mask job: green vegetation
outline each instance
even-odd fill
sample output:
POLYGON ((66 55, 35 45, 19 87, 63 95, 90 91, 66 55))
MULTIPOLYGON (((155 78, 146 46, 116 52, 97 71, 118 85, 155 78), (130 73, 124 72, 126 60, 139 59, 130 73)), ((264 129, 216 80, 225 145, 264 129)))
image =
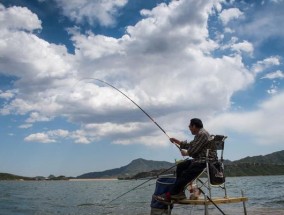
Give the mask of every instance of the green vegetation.
POLYGON ((62 175, 60 176, 56 176, 58 177, 51 175, 48 177, 48 180, 68 180, 71 178, 62 175))
POLYGON ((241 163, 254 163, 265 164, 269 164, 284 165, 284 150, 276 152, 266 155, 261 155, 257 156, 249 157, 244 158, 234 162, 241 163))
POLYGON ((40 181, 41 180, 68 180, 72 178, 75 178, 73 177, 66 177, 62 175, 61 176, 57 176, 57 177, 53 175, 51 175, 47 178, 42 176, 30 177, 20 176, 7 173, 0 173, 0 180, 30 180, 40 181))
MULTIPOLYGON (((250 176, 258 176, 277 175, 284 175, 284 165, 265 164, 253 163, 255 164, 247 163, 242 163, 238 164, 229 164, 225 165, 225 173, 226 177, 250 176)), ((118 179, 136 179, 149 178, 157 176, 159 173, 164 171, 164 169, 159 169, 161 170, 155 170, 147 172, 141 172, 131 177, 121 177, 118 179)), ((174 173, 174 171, 173 171, 166 173, 169 174, 174 173)))
POLYGON ((32 180, 32 178, 28 177, 20 176, 7 173, 0 173, 0 180, 32 180))
POLYGON ((227 177, 230 176, 256 176, 275 175, 284 175, 284 165, 271 164, 251 163, 241 163, 237 164, 225 165, 225 173, 227 177))

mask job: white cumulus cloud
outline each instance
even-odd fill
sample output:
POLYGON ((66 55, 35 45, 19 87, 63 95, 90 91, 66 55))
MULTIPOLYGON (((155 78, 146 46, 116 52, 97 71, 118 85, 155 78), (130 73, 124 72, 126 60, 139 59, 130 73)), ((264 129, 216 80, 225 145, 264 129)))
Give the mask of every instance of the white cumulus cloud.
POLYGON ((233 44, 233 45, 230 47, 234 50, 240 53, 243 52, 245 52, 251 55, 253 54, 253 50, 254 50, 252 43, 251 43, 247 41, 243 41, 243 42, 233 44))
MULTIPOLYGON (((7 46, 0 48, 0 54, 10 61, 0 63, 0 69, 19 78, 15 84, 19 91, 16 97, 4 106, 1 110, 2 114, 29 114, 26 123, 51 120, 57 117, 63 117, 75 123, 82 124, 81 130, 70 132, 70 137, 80 143, 88 143, 99 138, 110 136, 116 141, 122 143, 127 136, 134 132, 142 142, 142 136, 156 135, 156 130, 148 129, 152 122, 147 121, 144 126, 145 116, 128 100, 110 87, 92 80, 77 82, 83 77, 95 77, 103 79, 113 84, 150 112, 159 120, 165 115, 190 109, 195 110, 203 109, 211 113, 221 109, 227 109, 230 105, 230 98, 234 93, 247 87, 253 82, 253 77, 243 64, 241 55, 217 57, 210 56, 210 52, 218 48, 218 44, 209 39, 209 35, 207 27, 208 18, 216 2, 201 1, 199 5, 192 1, 176 1, 169 4, 161 4, 150 10, 142 11, 144 18, 133 26, 127 26, 126 34, 119 38, 113 38, 90 33, 86 35, 78 32, 73 32, 72 38, 75 48, 75 54, 68 53, 65 47, 61 45, 50 44, 33 34, 28 34, 23 31, 8 31, 7 35, 2 36, 7 46), (95 131, 84 125, 97 124, 95 131), (22 49, 18 49, 20 42, 22 49), (136 123, 141 123, 138 127, 136 123)), ((30 136, 27 140, 42 135, 43 141, 55 141, 55 138, 48 133, 30 136)))
POLYGON ((31 12, 28 8, 24 7, 19 7, 15 6, 7 8, 5 8, 0 2, 0 28, 2 32, 0 33, 3 34, 6 28, 7 29, 14 31, 19 30, 23 30, 32 31, 37 29, 41 29, 41 21, 39 20, 37 15, 31 12))
POLYGON ((47 134, 43 133, 34 133, 36 134, 32 134, 28 136, 25 138, 23 139, 27 142, 34 142, 47 143, 51 143, 56 142, 55 140, 50 138, 47 134))
POLYGON ((59 130, 49 130, 51 131, 37 133, 31 134, 24 138, 25 141, 28 142, 49 143, 52 143, 60 141, 60 139, 65 138, 67 138, 69 134, 69 131, 61 129, 57 129, 59 130))
POLYGON ((277 71, 269 73, 262 77, 262 79, 283 79, 284 77, 284 72, 279 70, 277 70, 277 71))
MULTIPOLYGON (((136 106, 118 92, 106 85, 91 79, 87 80, 82 78, 93 77, 102 79, 112 84, 122 91, 144 108, 159 122, 167 126, 172 132, 177 133, 179 125, 173 122, 185 122, 185 115, 207 114, 209 118, 217 112, 229 110, 232 96, 237 92, 245 89, 255 82, 255 76, 244 63, 240 52, 253 53, 253 46, 248 41, 239 42, 236 37, 230 47, 237 52, 233 55, 224 55, 216 58, 211 52, 222 48, 217 43, 211 39, 208 30, 208 19, 218 1, 200 1, 197 5, 195 0, 188 0, 160 4, 151 10, 141 10, 143 18, 132 26, 127 26, 125 34, 120 38, 73 31, 71 37, 75 49, 75 53, 69 53, 64 45, 58 45, 50 43, 40 38, 35 33, 28 33, 20 28, 11 29, 4 25, 5 34, 1 34, 0 57, 6 61, 0 61, 0 68, 1 74, 15 76, 17 79, 12 86, 18 91, 10 100, 1 107, 0 114, 8 114, 23 115, 25 119, 25 125, 50 120, 60 117, 79 126, 78 130, 68 131, 64 129, 31 134, 24 140, 45 143, 59 141, 63 139, 70 139, 77 143, 89 143, 106 138, 117 144, 127 144, 140 143, 149 145, 148 139, 156 137, 159 131, 136 106)), ((79 23, 85 17, 92 19, 100 19, 89 14, 87 6, 93 7, 97 4, 84 1, 58 1, 61 5, 71 4, 63 11, 79 23), (78 6, 82 6, 87 11, 74 9, 78 6)), ((251 70, 258 73, 271 66, 280 64, 279 57, 270 57, 256 63, 251 70)), ((113 8, 122 7, 127 1, 117 1, 108 7, 110 20, 102 18, 101 23, 108 25, 112 23, 113 8)), ((241 11, 233 10, 226 13, 223 9, 223 19, 227 22, 242 15, 241 11)), ((164 145, 164 138, 155 138, 155 144, 164 145)), ((34 13, 18 10, 35 20, 34 13)), ((9 8, 1 8, 10 16, 8 12, 9 8)), ((35 29, 37 25, 32 24, 30 29, 35 29)))
POLYGON ((269 57, 264 59, 265 60, 257 61, 252 67, 252 71, 256 74, 262 72, 266 69, 271 67, 274 66, 280 65, 280 58, 277 56, 273 56, 269 57))
POLYGON ((15 95, 15 91, 11 90, 8 90, 4 91, 0 90, 0 98, 3 99, 7 100, 13 98, 15 95))
POLYGON ((261 103, 256 110, 244 112, 238 112, 226 113, 218 115, 213 118, 207 122, 207 127, 216 133, 227 133, 232 132, 237 134, 241 136, 245 136, 249 138, 250 144, 255 143, 253 144, 276 145, 283 145, 284 131, 284 127, 280 125, 282 125, 284 118, 283 112, 284 96, 284 92, 276 94, 267 100, 261 103))
POLYGON ((220 18, 224 25, 227 25, 231 20, 236 19, 242 16, 243 15, 243 11, 242 13, 238 8, 229 8, 231 9, 226 9, 222 10, 222 12, 220 14, 220 18))
POLYGON ((91 24, 99 23, 104 26, 110 26, 115 24, 115 18, 119 9, 126 5, 127 0, 112 0, 114 1, 106 0, 95 1, 81 0, 56 0, 57 4, 61 7, 64 14, 66 16, 78 23, 82 23, 82 22, 86 21, 91 24))

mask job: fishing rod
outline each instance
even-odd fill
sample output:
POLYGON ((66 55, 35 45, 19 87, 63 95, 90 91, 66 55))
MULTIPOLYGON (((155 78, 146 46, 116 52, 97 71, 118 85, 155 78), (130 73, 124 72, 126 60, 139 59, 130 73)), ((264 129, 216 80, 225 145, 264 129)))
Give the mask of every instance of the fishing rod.
POLYGON ((145 184, 151 180, 158 178, 160 175, 170 170, 178 165, 179 164, 176 164, 171 167, 163 171, 157 175, 149 179, 133 188, 124 193, 113 199, 109 202, 106 204, 109 204, 125 195, 132 191, 133 191, 141 186, 145 184))
MULTIPOLYGON (((100 79, 94 78, 83 78, 79 80, 74 86, 76 86, 76 84, 83 80, 89 80, 87 79, 98 81, 107 85, 116 90, 126 97, 128 99, 142 111, 156 126, 170 139, 170 137, 165 131, 151 116, 143 109, 134 101, 128 96, 120 90, 114 86, 108 83, 107 82, 100 79)), ((174 143, 177 148, 181 151, 180 146, 175 143, 174 143)))

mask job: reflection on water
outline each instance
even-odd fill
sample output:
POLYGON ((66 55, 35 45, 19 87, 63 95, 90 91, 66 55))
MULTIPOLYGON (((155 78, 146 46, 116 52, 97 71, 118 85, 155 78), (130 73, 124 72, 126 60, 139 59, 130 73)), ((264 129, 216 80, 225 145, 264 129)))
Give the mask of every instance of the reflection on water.
MULTIPOLYGON (((149 214, 151 198, 155 188, 155 181, 152 181, 116 200, 110 204, 108 204, 111 200, 142 183, 142 180, 132 181, 115 180, 117 181, 35 181, 31 182, 25 181, 0 181, 0 214, 19 215, 17 214, 25 215, 36 214, 34 215, 68 214, 72 215, 82 214, 86 215, 91 214, 114 214, 133 215, 133 214, 142 215, 149 214)), ((270 214, 277 215, 284 214, 284 183, 283 176, 264 176, 262 177, 243 177, 227 178, 227 188, 229 196, 241 196, 240 189, 243 189, 249 200, 246 204, 249 214, 259 215, 270 214)), ((202 206, 188 206, 176 205, 172 213, 177 215, 182 214, 204 214, 202 206)), ((226 214, 243 214, 241 203, 226 205, 219 205, 226 214)), ((213 206, 210 206, 210 215, 219 214, 221 213, 213 206)), ((212 195, 220 196, 217 192, 212 195)))

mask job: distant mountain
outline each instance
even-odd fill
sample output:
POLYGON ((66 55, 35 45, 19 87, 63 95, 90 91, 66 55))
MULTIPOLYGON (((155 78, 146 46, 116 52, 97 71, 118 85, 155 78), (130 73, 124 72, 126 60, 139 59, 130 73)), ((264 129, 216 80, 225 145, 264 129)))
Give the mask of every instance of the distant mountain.
MULTIPOLYGON (((226 160, 224 161, 225 167, 225 172, 226 176, 245 176, 268 175, 284 175, 284 150, 276 152, 269 154, 250 157, 246 157, 239 160, 234 161, 226 160)), ((157 175, 173 166, 175 164, 169 162, 163 161, 159 161, 147 160, 140 158, 133 161, 127 165, 122 167, 103 171, 101 172, 92 172, 81 175, 76 178, 86 179, 93 178, 117 178, 128 179, 132 178, 136 179, 146 177, 152 177, 157 175)), ((43 177, 29 177, 21 176, 5 173, 0 173, 0 180, 37 180, 46 179, 43 177)), ((57 176, 59 177, 55 177, 48 180, 67 180, 73 177, 57 176)), ((174 167, 170 172, 172 173, 175 169, 174 167)))
POLYGON ((20 176, 7 173, 0 173, 0 180, 32 180, 32 178, 28 177, 20 176))
POLYGON ((134 175, 140 172, 148 172, 154 170, 165 169, 169 168, 175 164, 169 162, 163 161, 157 161, 147 160, 140 158, 135 160, 134 160, 130 163, 128 165, 113 169, 100 172, 92 172, 81 175, 76 178, 80 178, 82 179, 91 178, 110 178, 125 177, 129 177, 134 175))
POLYGON ((262 155, 258 156, 248 157, 235 161, 228 163, 225 164, 225 171, 227 176, 251 176, 272 175, 284 175, 284 150, 276 152, 266 155, 262 156, 262 155))
MULTIPOLYGON (((262 156, 258 156, 248 157, 238 160, 234 161, 226 160, 224 161, 226 174, 228 176, 243 176, 266 175, 284 175, 284 150, 277 152, 262 156)), ((169 168, 175 164, 173 163, 162 161, 157 161, 147 160, 140 158, 135 160, 134 160, 128 165, 113 169, 100 172, 92 172, 81 175, 76 178, 80 178, 84 179, 90 178, 140 178, 153 176, 158 174, 164 170, 169 168)))
POLYGON ((237 164, 242 163, 252 163, 267 164, 271 164, 284 165, 284 150, 276 152, 266 155, 262 155, 250 157, 246 157, 242 159, 232 162, 237 164))

